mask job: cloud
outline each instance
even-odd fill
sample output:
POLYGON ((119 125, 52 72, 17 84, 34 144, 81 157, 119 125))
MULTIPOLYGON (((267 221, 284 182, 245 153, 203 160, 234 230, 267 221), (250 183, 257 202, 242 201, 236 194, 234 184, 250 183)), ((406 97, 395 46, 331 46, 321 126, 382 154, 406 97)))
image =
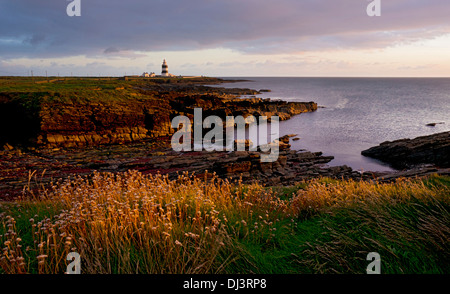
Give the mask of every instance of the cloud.
POLYGON ((423 38, 431 38, 449 32, 450 22, 450 6, 446 0, 398 0, 382 1, 382 17, 367 17, 366 8, 369 2, 364 0, 343 0, 329 1, 307 0, 234 0, 221 1, 215 0, 155 0, 151 1, 125 0, 82 0, 82 16, 69 18, 66 13, 67 0, 38 0, 34 1, 18 0, 0 0, 0 57, 9 58, 30 57, 34 58, 59 57, 79 55, 94 56, 102 54, 119 57, 133 57, 132 52, 194 50, 222 47, 248 53, 284 53, 343 48, 379 48, 423 38))
POLYGON ((434 64, 425 64, 427 65, 411 66, 402 66, 397 68, 397 70, 415 71, 418 70, 424 70, 432 68, 434 68, 438 65, 434 64))
POLYGON ((108 47, 108 48, 104 50, 105 55, 106 54, 115 53, 117 53, 121 51, 114 47, 108 47))
POLYGON ((108 47, 102 52, 109 58, 119 58, 134 59, 144 57, 146 57, 146 55, 141 53, 139 53, 129 50, 121 50, 114 47, 108 47))
POLYGON ((38 34, 33 34, 33 35, 23 40, 24 44, 27 44, 33 46, 37 46, 40 44, 44 43, 46 38, 45 35, 37 33, 38 34))

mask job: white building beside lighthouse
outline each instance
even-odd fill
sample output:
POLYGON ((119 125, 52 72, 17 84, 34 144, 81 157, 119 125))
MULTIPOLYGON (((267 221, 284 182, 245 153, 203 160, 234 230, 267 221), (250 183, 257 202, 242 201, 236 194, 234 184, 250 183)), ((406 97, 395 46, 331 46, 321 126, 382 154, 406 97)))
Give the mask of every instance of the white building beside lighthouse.
POLYGON ((168 65, 166 60, 164 59, 163 61, 161 75, 156 75, 156 74, 152 72, 153 73, 144 72, 140 77, 176 77, 175 75, 169 73, 168 69, 168 65))

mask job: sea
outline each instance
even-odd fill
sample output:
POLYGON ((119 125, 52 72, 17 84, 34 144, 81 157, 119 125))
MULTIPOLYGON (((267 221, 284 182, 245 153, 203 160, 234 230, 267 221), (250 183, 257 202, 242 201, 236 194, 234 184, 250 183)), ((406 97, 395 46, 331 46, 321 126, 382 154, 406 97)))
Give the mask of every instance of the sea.
POLYGON ((383 142, 428 135, 441 132, 450 131, 450 78, 322 78, 290 77, 224 77, 225 79, 246 80, 242 82, 221 84, 221 87, 233 88, 268 89, 272 92, 264 92, 256 97, 287 101, 304 102, 314 101, 320 106, 316 112, 300 114, 280 123, 280 135, 297 134, 300 140, 291 142, 292 149, 316 152, 322 151, 325 156, 334 156, 334 160, 327 165, 331 166, 346 165, 358 171, 394 171, 389 165, 377 160, 362 156, 360 152, 383 142), (433 127, 427 125, 431 123, 438 123, 433 127))

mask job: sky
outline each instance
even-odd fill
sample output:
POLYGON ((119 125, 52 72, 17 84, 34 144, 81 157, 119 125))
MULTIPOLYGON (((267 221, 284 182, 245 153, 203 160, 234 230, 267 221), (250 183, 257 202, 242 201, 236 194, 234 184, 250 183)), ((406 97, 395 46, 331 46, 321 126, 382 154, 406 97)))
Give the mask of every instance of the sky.
POLYGON ((80 16, 68 16, 67 8, 73 0, 0 0, 0 75, 24 75, 75 76, 120 76, 155 72, 160 75, 162 61, 166 58, 171 73, 177 75, 200 75, 224 77, 239 76, 247 77, 260 76, 392 77, 450 77, 450 2, 446 0, 380 0, 381 16, 368 16, 367 9, 372 0, 126 0, 80 0, 80 16))

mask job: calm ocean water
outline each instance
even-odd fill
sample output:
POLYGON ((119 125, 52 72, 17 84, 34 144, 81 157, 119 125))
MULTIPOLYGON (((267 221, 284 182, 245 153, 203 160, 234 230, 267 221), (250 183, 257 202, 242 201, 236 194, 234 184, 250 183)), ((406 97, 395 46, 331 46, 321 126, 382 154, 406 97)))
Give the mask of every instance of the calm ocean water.
POLYGON ((412 138, 446 131, 450 131, 450 79, 416 78, 277 78, 266 77, 246 78, 234 78, 252 81, 220 85, 226 87, 250 88, 258 90, 263 89, 269 89, 273 92, 260 94, 256 97, 278 99, 289 101, 313 101, 324 107, 313 113, 302 114, 280 123, 280 135, 293 134, 298 134, 301 140, 291 143, 293 149, 299 150, 304 149, 314 152, 321 151, 326 155, 332 155, 336 158, 328 165, 347 165, 356 170, 371 171, 384 171, 391 170, 389 166, 378 161, 361 156, 361 151, 384 142, 405 138, 412 138), (425 126, 429 123, 442 123, 433 127, 425 126))

